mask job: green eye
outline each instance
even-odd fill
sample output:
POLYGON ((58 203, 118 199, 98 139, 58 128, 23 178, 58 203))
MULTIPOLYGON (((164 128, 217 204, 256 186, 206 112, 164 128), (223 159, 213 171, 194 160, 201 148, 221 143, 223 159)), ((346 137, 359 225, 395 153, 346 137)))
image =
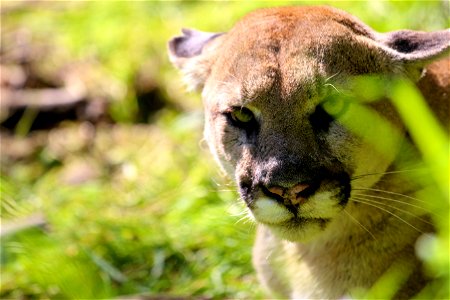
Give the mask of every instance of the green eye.
POLYGON ((233 107, 226 112, 224 114, 227 118, 229 123, 233 126, 243 129, 248 130, 254 129, 257 124, 255 117, 252 111, 249 109, 245 107, 233 107))
POLYGON ((248 109, 244 107, 245 108, 238 108, 234 109, 231 113, 231 118, 232 116, 233 121, 241 123, 247 123, 251 122, 254 118, 254 116, 252 112, 248 109))

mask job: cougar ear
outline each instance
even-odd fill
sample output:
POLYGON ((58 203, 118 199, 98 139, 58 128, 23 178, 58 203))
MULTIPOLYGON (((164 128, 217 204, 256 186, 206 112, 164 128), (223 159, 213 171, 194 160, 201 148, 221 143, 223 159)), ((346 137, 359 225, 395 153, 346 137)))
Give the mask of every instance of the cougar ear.
POLYGON ((193 89, 198 90, 202 88, 210 72, 213 56, 213 50, 210 45, 213 40, 223 33, 213 33, 205 32, 189 29, 182 29, 183 35, 175 37, 169 41, 168 46, 169 54, 169 58, 172 63, 183 72, 185 80, 190 88, 193 89))
POLYGON ((383 45, 385 50, 394 64, 399 64, 407 74, 416 77, 419 75, 423 67, 433 61, 443 57, 450 52, 450 29, 432 32, 424 32, 405 30, 391 32, 378 35, 378 41, 383 45))

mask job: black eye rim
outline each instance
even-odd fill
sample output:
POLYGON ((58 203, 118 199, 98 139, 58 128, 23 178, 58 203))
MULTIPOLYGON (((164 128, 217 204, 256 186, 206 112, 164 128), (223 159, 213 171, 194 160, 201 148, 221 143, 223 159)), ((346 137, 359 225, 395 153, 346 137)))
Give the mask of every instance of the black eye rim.
POLYGON ((315 109, 313 113, 310 114, 309 119, 311 125, 316 131, 327 132, 331 126, 332 123, 337 121, 348 110, 350 103, 347 99, 338 96, 334 96, 326 99, 318 104, 315 109), (334 102, 335 106, 339 108, 337 111, 330 111, 330 108, 327 109, 325 106, 334 102))
POLYGON ((311 115, 310 113, 309 120, 311 125, 313 129, 314 130, 322 132, 328 132, 329 129, 331 125, 335 120, 335 118, 331 115, 323 108, 322 104, 320 104, 316 106, 315 110, 311 115))
POLYGON ((241 107, 235 106, 237 107, 232 107, 223 113, 226 117, 229 123, 235 127, 242 129, 246 129, 249 130, 254 128, 257 124, 257 122, 254 114, 249 108, 245 107, 241 107), (236 117, 236 112, 247 114, 251 117, 248 121, 243 121, 236 117))

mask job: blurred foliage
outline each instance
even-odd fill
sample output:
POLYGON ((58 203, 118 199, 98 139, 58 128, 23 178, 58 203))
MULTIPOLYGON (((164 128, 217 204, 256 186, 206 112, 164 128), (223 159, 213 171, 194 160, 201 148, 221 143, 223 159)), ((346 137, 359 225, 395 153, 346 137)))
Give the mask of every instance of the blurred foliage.
MULTIPOLYGON (((318 3, 285 1, 271 2, 210 2, 188 1, 177 2, 39 1, 2 1, 2 49, 8 49, 7 36, 18 30, 26 31, 34 45, 52 44, 51 58, 41 62, 42 72, 54 73, 66 61, 94 61, 102 68, 93 78, 113 77, 115 84, 94 85, 94 89, 103 89, 107 93, 123 96, 112 103, 110 113, 115 123, 94 127, 90 124, 66 122, 47 133, 21 131, 25 137, 2 136, 1 179, 1 218, 2 224, 0 297, 17 299, 112 298, 124 295, 144 293, 150 295, 193 296, 217 298, 254 298, 263 297, 251 266, 251 250, 253 226, 242 221, 244 209, 233 189, 224 183, 201 140, 201 104, 197 95, 187 94, 178 73, 167 62, 166 43, 184 27, 191 27, 206 31, 223 31, 229 29, 237 19, 252 9, 277 5, 318 3), (136 125, 138 105, 133 87, 137 72, 144 67, 167 100, 177 102, 180 110, 166 109, 159 113, 152 124, 136 125), (8 227, 37 214, 43 216, 44 222, 31 228, 8 227)), ((377 30, 384 31, 404 28, 430 30, 448 27, 448 9, 442 1, 403 1, 329 2, 355 15, 377 30)), ((448 229, 448 224, 440 224, 441 231, 435 236, 430 236, 423 241, 433 252, 424 256, 430 268, 443 283, 437 283, 440 289, 448 288, 448 229)), ((448 208, 448 196, 438 195, 435 199, 444 210, 448 208)), ((448 153, 439 153, 435 160, 448 159, 448 153)), ((415 118, 424 119, 420 112, 409 109, 403 113, 420 113, 415 118)), ((436 294, 424 290, 425 297, 436 294)), ((435 143, 448 143, 445 137, 435 143)))
MULTIPOLYGON (((176 295, 195 295, 223 297, 248 293, 257 285, 250 273, 251 227, 236 226, 236 215, 242 210, 232 192, 217 192, 220 188, 211 175, 215 173, 209 161, 200 158, 198 146, 201 130, 198 115, 184 114, 180 116, 167 116, 160 121, 159 128, 144 126, 109 126, 96 129, 95 140, 88 150, 79 150, 71 153, 62 166, 53 168, 25 188, 20 186, 20 174, 11 173, 2 179, 2 202, 11 206, 2 210, 2 221, 34 211, 43 211, 48 223, 44 228, 27 230, 2 237, 2 298, 42 297, 61 298, 101 298, 133 293, 168 293, 176 295), (98 169, 99 176, 79 184, 73 170, 87 165, 92 169, 98 169)), ((55 159, 63 147, 70 148, 66 138, 79 128, 72 126, 50 138, 44 155, 48 160, 55 159)))
POLYGON ((417 88, 410 82, 403 80, 396 80, 390 84, 390 98, 399 112, 408 128, 412 138, 419 149, 428 172, 428 179, 421 181, 429 184, 425 191, 420 194, 421 199, 425 200, 425 206, 432 211, 438 208, 439 214, 432 217, 437 230, 437 234, 425 234, 421 236, 416 245, 416 251, 419 257, 425 261, 428 273, 434 280, 416 297, 432 299, 450 299, 450 228, 449 224, 450 216, 450 187, 449 174, 450 170, 449 157, 450 146, 448 132, 443 129, 431 112, 417 88), (405 103, 404 99, 408 99, 408 103, 405 103), (416 120, 421 120, 420 125, 416 120))
MULTIPOLYGON (((418 295, 419 299, 449 299, 450 265, 450 230, 449 226, 450 212, 449 193, 450 189, 449 172, 450 168, 448 151, 450 147, 448 135, 430 110, 417 87, 408 80, 397 78, 383 78, 365 75, 356 77, 343 88, 338 85, 339 92, 333 93, 327 99, 324 106, 326 111, 354 133, 372 145, 379 152, 387 155, 397 147, 395 142, 401 140, 400 132, 395 126, 388 122, 365 104, 387 98, 391 100, 408 128, 412 138, 420 152, 419 156, 411 143, 403 141, 401 158, 396 161, 397 167, 400 172, 405 172, 400 176, 421 188, 415 195, 420 199, 420 207, 431 213, 437 232, 432 234, 428 233, 422 235, 415 246, 417 255, 426 263, 426 274, 434 280, 418 295)), ((406 282, 412 270, 411 262, 403 261, 399 258, 369 291, 354 291, 357 299, 392 299, 399 286, 406 282)))

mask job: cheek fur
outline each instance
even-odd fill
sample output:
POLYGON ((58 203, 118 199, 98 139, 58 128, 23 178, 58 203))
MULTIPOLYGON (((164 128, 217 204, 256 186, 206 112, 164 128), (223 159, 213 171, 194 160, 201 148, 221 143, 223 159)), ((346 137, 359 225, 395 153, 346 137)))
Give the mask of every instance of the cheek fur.
POLYGON ((236 168, 236 162, 239 155, 236 150, 236 136, 226 123, 227 122, 219 117, 207 116, 204 131, 204 137, 215 160, 220 166, 222 170, 232 178, 234 177, 234 171, 236 168))
MULTIPOLYGON (((354 135, 341 125, 337 125, 332 127, 326 139, 332 156, 341 162, 352 177, 368 174, 379 173, 383 173, 395 159, 398 149, 390 149, 390 151, 386 153, 379 152, 374 145, 354 135)), ((358 180, 358 186, 364 182, 364 186, 370 187, 377 182, 380 176, 370 176, 370 177, 358 180)), ((397 141, 396 146, 400 146, 400 141, 397 141)))

